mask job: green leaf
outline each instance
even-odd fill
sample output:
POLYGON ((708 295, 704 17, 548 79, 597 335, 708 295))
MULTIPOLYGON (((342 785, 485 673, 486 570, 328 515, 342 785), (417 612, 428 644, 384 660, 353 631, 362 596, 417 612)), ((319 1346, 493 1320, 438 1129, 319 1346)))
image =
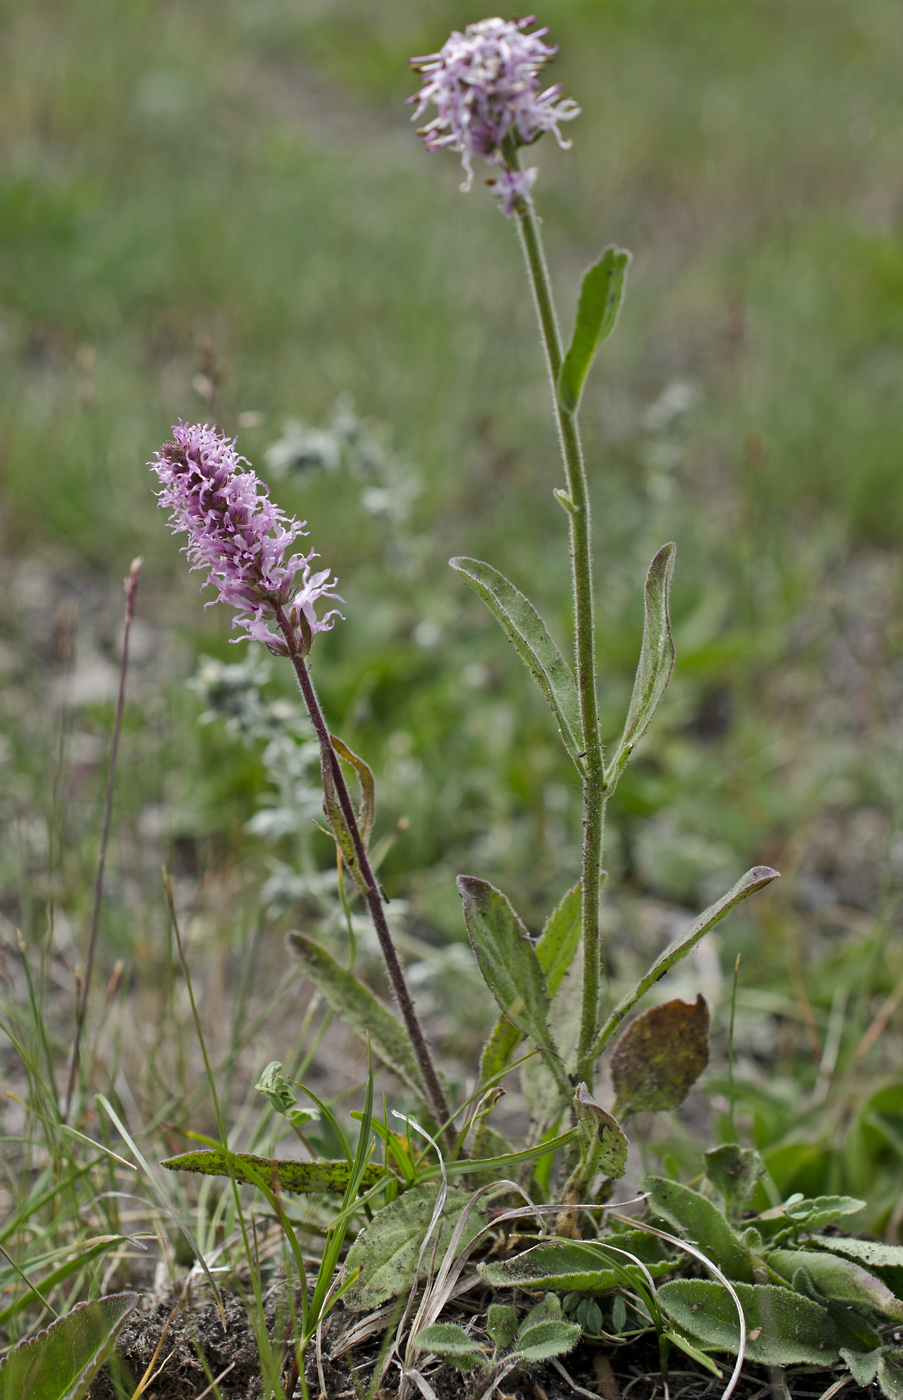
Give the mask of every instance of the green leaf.
POLYGON ((578 693, 574 677, 540 617, 527 598, 499 572, 486 563, 465 557, 450 559, 450 566, 462 575, 495 616, 534 678, 556 717, 563 742, 580 774, 584 775, 582 731, 578 693))
POLYGON ((723 1270, 731 1279, 751 1280, 753 1276, 753 1260, 751 1254, 732 1229, 724 1216, 713 1203, 688 1186, 658 1177, 648 1176, 642 1179, 642 1189, 649 1193, 649 1206, 652 1212, 686 1234, 710 1260, 723 1270))
MULTIPOLYGON (((303 1193, 344 1193, 352 1174, 353 1164, 345 1160, 319 1160, 308 1162, 291 1159, 279 1159, 219 1150, 187 1152, 161 1162, 162 1167, 175 1171, 186 1171, 206 1175, 232 1177, 242 1182, 267 1189, 303 1193)), ((367 1190, 389 1174, 380 1164, 370 1164, 364 1170, 361 1186, 367 1190)))
POLYGON ((903 1320, 903 1304, 881 1280, 853 1261, 828 1252, 779 1249, 767 1254, 767 1263, 781 1277, 792 1283, 798 1272, 802 1271, 818 1292, 825 1298, 873 1309, 897 1320, 903 1320))
MULTIPOLYGON (((837 1355, 837 1335, 832 1319, 819 1304, 789 1289, 768 1285, 736 1283, 735 1288, 741 1303, 748 1331, 746 1353, 750 1360, 764 1364, 781 1366, 800 1363, 818 1364, 827 1368, 837 1355)), ((675 1280, 661 1285, 657 1291, 657 1299, 663 1313, 694 1340, 709 1348, 737 1354, 740 1342, 739 1320, 734 1302, 722 1284, 705 1280, 675 1280)))
POLYGON ((535 946, 538 959, 546 978, 549 996, 554 996, 570 968, 580 943, 582 912, 582 882, 578 882, 572 889, 567 892, 550 916, 535 946))
POLYGON ((288 942, 301 958, 307 974, 331 1009, 362 1040, 369 1041, 380 1060, 400 1077, 424 1102, 428 1101, 414 1054, 403 1026, 362 981, 345 969, 322 947, 302 933, 289 932, 288 942))
POLYGON ((370 835, 375 818, 375 782, 372 771, 364 760, 351 751, 336 735, 329 735, 333 746, 339 756, 353 767, 358 778, 361 792, 361 804, 358 814, 358 825, 364 849, 368 848, 370 835))
POLYGON ((632 1021, 623 1032, 612 1052, 610 1070, 616 1097, 615 1113, 670 1110, 680 1107, 693 1084, 708 1064, 709 1046, 709 1012, 704 997, 699 993, 694 1004, 677 999, 652 1007, 632 1021))
MULTIPOLYGON (((478 1265, 478 1272, 494 1287, 518 1287, 531 1290, 540 1288, 600 1293, 628 1283, 643 1285, 646 1280, 642 1270, 628 1260, 620 1250, 606 1251, 604 1244, 563 1240, 534 1247, 510 1259, 478 1265)), ((645 1265, 654 1278, 673 1271, 672 1261, 663 1260, 645 1265)))
POLYGON ((351 873, 362 893, 366 895, 367 887, 358 866, 358 862, 351 830, 348 825, 335 783, 332 765, 328 755, 321 746, 321 776, 323 791, 323 810, 345 865, 351 873))
POLYGON ((107 1253, 118 1245, 128 1242, 128 1237, 117 1235, 109 1235, 86 1240, 83 1245, 74 1245, 71 1255, 65 1262, 52 1269, 38 1280, 34 1289, 24 1291, 0 1312, 0 1327, 4 1327, 16 1316, 27 1308, 39 1302, 54 1288, 85 1268, 87 1264, 107 1253))
POLYGON ((845 1216, 856 1214, 866 1208, 866 1202, 858 1199, 845 1196, 820 1196, 820 1197, 789 1200, 785 1203, 786 1213, 796 1225, 810 1231, 821 1229, 845 1216))
POLYGON ((79 1304, 70 1312, 36 1335, 18 1344, 0 1363, 0 1400, 65 1400, 78 1400, 85 1395, 91 1380, 109 1352, 116 1334, 129 1313, 133 1311, 139 1301, 137 1293, 125 1292, 79 1304))
POLYGON ((890 1269, 903 1268, 903 1246, 886 1244, 882 1242, 853 1238, 845 1236, 833 1236, 820 1240, 816 1239, 810 1242, 812 1246, 823 1245, 832 1253, 843 1255, 873 1269, 886 1268, 890 1269))
POLYGON ((599 1150, 595 1160, 598 1169, 611 1178, 620 1178, 625 1174, 628 1149, 628 1142, 616 1118, 593 1100, 585 1084, 581 1083, 578 1087, 573 1101, 578 1130, 581 1140, 583 1158, 587 1156, 591 1148, 598 1142, 599 1150))
POLYGON ((707 1178, 722 1196, 727 1217, 731 1220, 739 1219, 758 1182, 765 1173, 765 1166, 759 1153, 754 1149, 744 1148, 735 1143, 726 1143, 703 1153, 707 1178))
POLYGON ((571 341, 560 370, 557 387, 558 401, 566 413, 574 413, 579 405, 585 379, 597 351, 614 330, 623 298, 627 271, 631 258, 630 252, 612 245, 606 248, 600 257, 584 274, 571 341))
POLYGON ((490 1172, 503 1177, 509 1174, 513 1168, 557 1152, 574 1141, 577 1134, 575 1129, 570 1129, 564 1133, 540 1142, 520 1151, 487 1158, 471 1159, 460 1159, 454 1162, 445 1162, 446 1176, 476 1172, 483 1174, 490 1172))
POLYGON ((487 1359, 477 1347, 473 1340, 460 1326, 450 1323, 434 1323, 418 1332, 412 1342, 417 1351, 429 1351, 461 1371, 468 1371, 477 1366, 488 1369, 487 1359))
POLYGON ((887 1400, 903 1400, 903 1348, 882 1347, 877 1370, 877 1378, 881 1391, 887 1400))
MULTIPOLYGON (((549 997, 553 998, 560 987, 580 944, 582 909, 582 883, 578 882, 564 897, 549 917, 535 947, 540 966, 545 975, 549 997)), ((481 1083, 485 1083, 496 1074, 501 1074, 510 1061, 522 1037, 503 1015, 496 1024, 483 1050, 480 1069, 481 1083)))
POLYGON ((463 901, 465 922, 469 938, 485 982, 506 1019, 524 1036, 528 1036, 539 1046, 550 1053, 550 1060, 558 1058, 548 1025, 550 1002, 544 974, 534 945, 525 928, 506 897, 486 881, 463 875, 458 877, 457 884, 463 901))
POLYGON ((509 1346, 514 1339, 518 1326, 518 1321, 515 1309, 507 1304, 494 1303, 489 1305, 487 1313, 486 1329, 497 1348, 503 1349, 509 1346))
MULTIPOLYGON (((346 1306, 358 1311, 370 1311, 389 1299, 409 1292, 417 1281, 418 1254, 437 1200, 439 1185, 432 1183, 412 1188, 375 1214, 372 1219, 360 1232, 349 1250, 345 1263, 346 1278, 359 1269, 360 1275, 344 1295, 346 1306)), ((450 1188, 447 1193, 436 1234, 440 1258, 463 1211, 473 1199, 473 1193, 461 1188, 450 1188)), ((466 1222, 461 1243, 462 1250, 487 1223, 487 1206, 484 1200, 472 1209, 466 1222)), ((423 1278, 430 1261, 427 1257, 419 1276, 423 1278)))
POLYGON ((674 668, 675 650, 670 627, 668 600, 677 546, 669 542, 660 549, 651 562, 645 584, 645 615, 643 636, 639 663, 624 729, 614 754, 605 771, 605 786, 613 790, 636 745, 648 727, 665 693, 674 668))
POLYGON ((846 1363, 857 1385, 863 1388, 868 1387, 876 1377, 882 1348, 877 1348, 867 1352, 858 1352, 843 1347, 839 1353, 846 1363))
POLYGON ((643 977, 615 1008, 601 1029, 593 1047, 593 1057, 598 1057, 611 1036, 633 1007, 657 981, 691 951, 704 935, 738 904, 779 877, 778 872, 766 866, 756 866, 747 872, 726 895, 707 909, 661 953, 643 977))
POLYGON ((696 1347, 685 1338, 672 1330, 666 1328, 661 1335, 677 1347, 686 1355, 715 1375, 718 1379, 722 1379, 722 1372, 707 1354, 696 1347))
POLYGON ((512 1354, 527 1361, 536 1362, 564 1354, 573 1349, 582 1336, 582 1327, 578 1324, 565 1322, 561 1320, 547 1320, 528 1326, 522 1326, 518 1334, 516 1345, 512 1354))

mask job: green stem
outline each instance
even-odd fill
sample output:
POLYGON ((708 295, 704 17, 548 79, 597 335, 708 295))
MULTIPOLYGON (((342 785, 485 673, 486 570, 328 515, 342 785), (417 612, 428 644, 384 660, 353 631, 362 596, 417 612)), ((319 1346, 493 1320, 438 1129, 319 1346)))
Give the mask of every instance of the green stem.
POLYGON ((582 920, 583 958, 583 991, 576 1077, 591 1086, 594 1060, 592 1052, 598 1021, 600 966, 599 896, 606 793, 603 773, 604 769, 597 710, 590 507, 588 487, 576 415, 561 408, 557 388, 562 359, 560 337, 551 288, 537 223, 531 208, 524 204, 518 211, 518 227, 533 291, 552 388, 552 395, 568 489, 567 512, 569 517, 575 614, 575 649, 585 771, 583 782, 584 822, 582 920))

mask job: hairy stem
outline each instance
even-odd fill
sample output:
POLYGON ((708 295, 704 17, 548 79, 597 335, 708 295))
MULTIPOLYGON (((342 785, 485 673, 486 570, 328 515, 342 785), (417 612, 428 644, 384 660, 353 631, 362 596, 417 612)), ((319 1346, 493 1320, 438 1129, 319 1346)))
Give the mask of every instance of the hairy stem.
POLYGON ((431 1053, 413 1003, 385 914, 382 894, 365 849, 350 794, 317 697, 306 661, 300 651, 298 638, 283 608, 275 603, 274 616, 285 640, 303 698, 320 746, 322 762, 329 767, 332 780, 353 845, 369 913, 377 934, 393 994, 419 1065, 432 1111, 438 1124, 445 1125, 445 1140, 452 1147, 455 1143, 455 1133, 448 1104, 441 1086, 431 1053))
POLYGON ((582 1004, 576 1075, 591 1086, 593 1063, 592 1048, 597 1029, 600 971, 599 895, 605 804, 602 745, 599 737, 597 709, 590 508, 588 487, 576 415, 563 409, 556 389, 563 356, 549 276, 544 257, 538 225, 531 208, 526 204, 518 211, 518 227, 538 316, 552 388, 552 395, 567 484, 566 506, 569 519, 575 613, 575 652, 585 771, 583 781, 584 820, 582 918, 583 962, 582 1004))

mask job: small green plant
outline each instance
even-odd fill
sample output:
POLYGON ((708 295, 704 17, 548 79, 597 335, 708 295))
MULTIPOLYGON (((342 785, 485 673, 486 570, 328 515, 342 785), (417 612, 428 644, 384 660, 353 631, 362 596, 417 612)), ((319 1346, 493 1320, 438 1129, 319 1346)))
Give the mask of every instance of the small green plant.
POLYGON ((95 1374, 110 1352, 117 1332, 139 1301, 137 1293, 127 1292, 80 1303, 65 1316, 58 1318, 44 1330, 18 1344, 0 1363, 0 1398, 6 1400, 82 1400, 95 1374))

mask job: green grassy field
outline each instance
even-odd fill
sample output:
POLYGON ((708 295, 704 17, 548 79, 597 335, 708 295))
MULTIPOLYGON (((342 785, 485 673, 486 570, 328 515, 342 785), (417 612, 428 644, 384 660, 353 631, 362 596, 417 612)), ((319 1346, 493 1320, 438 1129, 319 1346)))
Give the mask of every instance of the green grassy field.
MULTIPOLYGON (((245 825, 273 791, 260 744, 243 745, 220 723, 198 725, 203 701, 185 686, 201 654, 236 663, 224 609, 207 612, 156 507, 146 463, 176 420, 215 419, 259 469, 289 419, 322 427, 351 404, 397 495, 374 506, 371 481, 346 466, 273 480, 275 499, 309 522, 311 543, 340 578, 347 619, 317 643, 313 667, 330 723, 375 769, 382 837, 408 819, 382 871, 418 950, 464 939, 453 875, 464 869, 499 884, 535 920, 579 873, 579 797, 546 709, 481 607, 445 563, 459 553, 488 560, 526 591, 569 646, 566 523, 551 494, 561 479, 544 371, 515 234, 478 181, 465 197, 453 155, 427 155, 410 125, 408 56, 428 52, 477 15, 455 0, 2 2, 0 110, 0 662, 4 727, 0 907, 11 991, 5 1019, 34 1055, 27 1094, 19 1056, 4 1049, 3 1072, 36 1113, 37 1064, 63 1066, 72 1032, 71 988, 89 923, 111 722, 122 580, 134 555, 145 558, 100 942, 97 998, 121 958, 136 1014, 99 1010, 97 1086, 116 1094, 116 1056, 134 1065, 128 1026, 162 1055, 132 1100, 154 1122, 203 1117, 189 1049, 159 1043, 161 1018, 181 1016, 159 864, 175 874, 210 1001, 245 982, 210 1034, 242 1096, 246 1082, 299 1031, 290 1002, 247 1029, 282 974, 281 932, 311 912, 303 900, 265 907, 260 885, 277 870, 328 868, 328 840, 248 834, 245 825), (40 1033, 17 962, 18 926, 50 1007, 40 1033)), ((721 935, 722 975, 743 955, 740 1030, 749 1085, 744 1122, 763 1148, 783 1143, 810 1107, 815 1116, 782 1166, 781 1186, 864 1190, 877 1164, 896 1183, 900 1145, 854 1116, 878 1092, 899 1097, 900 1053, 891 1034, 862 1049, 862 1037, 883 1008, 893 1029, 900 978, 900 718, 903 689, 900 536, 903 525, 903 177, 901 173, 903 14, 897 1, 548 0, 540 18, 561 50, 553 75, 582 106, 570 152, 542 142, 536 198, 566 325, 583 267, 610 241, 634 252, 625 311, 587 386, 583 418, 593 494, 605 736, 617 737, 637 661, 645 567, 664 540, 679 545, 672 614, 679 662, 669 697, 610 811, 608 916, 617 978, 672 906, 697 909, 757 860, 778 866, 785 881, 721 935), (805 1137, 837 1149, 819 1178, 805 1137)), ((30 1115, 9 1125, 8 1196, 22 1161, 44 1164, 30 1115)), ((445 1038, 467 1049, 468 996, 442 1022, 445 1038)), ((290 678, 273 662, 269 698, 291 698, 290 678)), ((876 1218, 896 1231, 888 1186, 876 1218)))

